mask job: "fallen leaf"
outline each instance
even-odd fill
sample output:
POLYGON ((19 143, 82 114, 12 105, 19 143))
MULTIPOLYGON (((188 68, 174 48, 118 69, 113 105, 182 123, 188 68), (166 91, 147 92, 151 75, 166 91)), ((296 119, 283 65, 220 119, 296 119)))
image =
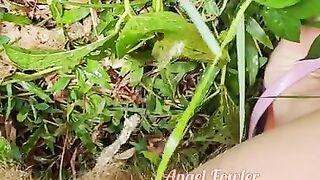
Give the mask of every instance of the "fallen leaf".
POLYGON ((62 28, 58 28, 50 30, 43 28, 29 25, 22 28, 21 29, 21 38, 18 42, 18 46, 23 48, 30 49, 63 49, 65 45, 66 41, 66 39, 64 35, 64 32, 62 28))
POLYGON ((166 141, 164 140, 167 140, 163 137, 159 137, 161 138, 151 138, 148 140, 148 144, 147 149, 150 151, 159 155, 161 155, 164 149, 164 148, 166 141))
POLYGON ((5 22, 1 22, 0 25, 0 35, 4 35, 10 38, 11 42, 17 41, 21 36, 19 29, 19 27, 13 23, 5 22))

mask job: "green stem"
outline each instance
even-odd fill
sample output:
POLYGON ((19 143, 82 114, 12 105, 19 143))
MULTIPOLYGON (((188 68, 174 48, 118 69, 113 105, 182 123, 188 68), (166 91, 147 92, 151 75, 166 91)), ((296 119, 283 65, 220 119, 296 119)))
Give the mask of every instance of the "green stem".
POLYGON ((222 44, 221 49, 218 45, 218 42, 211 33, 209 29, 202 20, 201 16, 196 9, 193 4, 186 0, 180 0, 181 5, 186 11, 197 28, 210 49, 216 56, 214 62, 207 69, 199 84, 196 89, 195 93, 189 105, 182 115, 170 136, 165 146, 162 158, 157 170, 156 180, 161 180, 163 177, 171 157, 183 137, 186 128, 190 118, 194 115, 196 110, 199 106, 206 95, 210 87, 214 81, 217 75, 220 70, 215 64, 222 58, 222 51, 235 36, 236 28, 238 23, 242 18, 245 11, 252 1, 253 0, 246 0, 241 6, 237 13, 236 17, 233 21, 227 34, 226 38, 222 44))
POLYGON ((155 12, 159 12, 163 11, 163 0, 153 0, 152 3, 152 7, 155 12))

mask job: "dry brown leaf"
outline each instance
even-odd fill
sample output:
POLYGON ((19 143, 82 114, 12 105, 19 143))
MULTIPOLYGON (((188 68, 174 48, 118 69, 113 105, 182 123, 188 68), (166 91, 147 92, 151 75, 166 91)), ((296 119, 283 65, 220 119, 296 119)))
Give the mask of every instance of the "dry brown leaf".
POLYGON ((77 156, 78 148, 75 148, 75 149, 70 160, 70 165, 73 177, 76 177, 76 160, 77 156))
POLYGON ((93 25, 94 27, 94 22, 92 20, 92 16, 90 15, 84 19, 83 22, 83 30, 86 36, 90 35, 93 25))
POLYGON ((84 28, 82 24, 79 22, 77 22, 71 25, 67 28, 67 34, 70 39, 71 40, 75 40, 85 36, 86 33, 84 28))
POLYGON ((65 45, 66 41, 66 40, 63 29, 61 28, 57 28, 49 30, 41 27, 30 25, 22 27, 19 31, 19 27, 12 23, 3 22, 1 23, 0 24, 0 35, 4 35, 10 38, 11 42, 16 42, 17 45, 23 48, 32 49, 63 49, 65 45))
POLYGON ((63 49, 65 45, 66 41, 64 34, 64 32, 62 28, 58 28, 50 30, 43 28, 29 25, 21 28, 21 38, 18 42, 18 46, 29 49, 36 49, 34 48, 41 49, 63 49))
POLYGON ((40 19, 49 19, 51 11, 50 13, 50 10, 49 5, 37 5, 34 9, 34 11, 30 11, 28 12, 28 16, 39 20, 40 19))
POLYGON ((160 155, 162 154, 165 146, 166 140, 164 137, 159 137, 161 138, 153 137, 155 138, 150 138, 148 141, 147 149, 152 152, 157 154, 160 155))
POLYGON ((10 38, 11 42, 17 41, 21 36, 20 31, 18 26, 17 26, 13 23, 5 22, 1 22, 0 25, 0 35, 4 35, 10 38))
POLYGON ((12 75, 16 70, 15 66, 11 64, 11 63, 9 59, 5 53, 0 53, 0 82, 4 80, 3 79, 7 77, 12 75))
POLYGON ((10 142, 15 144, 16 142, 16 129, 13 124, 12 120, 7 120, 9 121, 5 121, 5 125, 6 139, 10 141, 10 142))

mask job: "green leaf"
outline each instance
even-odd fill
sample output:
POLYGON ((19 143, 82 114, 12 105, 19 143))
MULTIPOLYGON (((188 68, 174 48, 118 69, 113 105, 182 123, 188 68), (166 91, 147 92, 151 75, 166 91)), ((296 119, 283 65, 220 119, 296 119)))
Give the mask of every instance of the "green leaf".
POLYGON ((0 45, 7 44, 10 40, 10 38, 4 35, 0 35, 0 45))
POLYGON ((89 96, 90 100, 90 105, 93 107, 90 109, 90 113, 92 113, 96 115, 102 114, 102 113, 104 109, 106 104, 106 100, 104 99, 100 96, 96 94, 93 94, 89 96))
POLYGON ((9 117, 11 113, 12 108, 13 110, 13 106, 12 99, 13 101, 12 92, 12 86, 13 85, 10 84, 6 85, 7 94, 8 98, 7 96, 8 101, 6 110, 6 114, 5 119, 7 120, 9 117))
POLYGON ((204 1, 204 5, 203 7, 206 13, 206 14, 217 17, 218 15, 219 17, 220 12, 219 8, 215 1, 213 0, 206 0, 204 1))
POLYGON ((87 129, 87 125, 85 124, 85 120, 83 119, 78 119, 74 117, 74 123, 72 124, 72 128, 75 132, 76 134, 80 139, 84 145, 90 152, 95 153, 96 149, 95 145, 92 140, 91 137, 90 133, 87 129))
POLYGON ((313 42, 311 46, 307 56, 303 59, 312 59, 319 58, 320 56, 320 36, 318 36, 313 42))
POLYGON ((252 38, 248 36, 246 38, 246 45, 245 43, 246 49, 245 48, 246 58, 246 70, 249 81, 249 84, 250 86, 254 84, 256 80, 256 77, 258 73, 259 67, 259 56, 258 51, 252 38))
POLYGON ((17 115, 17 117, 16 117, 18 122, 23 122, 27 117, 30 110, 29 108, 24 106, 23 108, 22 106, 22 108, 17 115))
POLYGON ((66 88, 69 83, 71 79, 70 77, 60 77, 56 83, 54 84, 50 90, 52 91, 50 92, 59 92, 64 89, 66 88))
POLYGON ((141 81, 143 74, 143 67, 142 67, 137 63, 133 63, 131 66, 130 81, 133 86, 134 86, 138 85, 141 81))
POLYGON ((264 45, 271 49, 273 49, 273 45, 271 41, 268 36, 255 19, 250 17, 248 20, 246 28, 246 30, 253 38, 257 40, 264 45))
POLYGON ((300 1, 306 1, 304 0, 254 0, 257 2, 264 5, 274 8, 282 8, 286 7, 291 6, 298 3, 300 1))
POLYGON ((18 25, 28 25, 32 23, 32 21, 28 18, 26 16, 16 15, 13 14, 0 12, 0 22, 3 21, 13 22, 14 23, 18 25))
POLYGON ((238 65, 238 72, 239 92, 239 122, 240 126, 239 133, 239 142, 241 142, 244 134, 245 126, 245 114, 246 110, 245 106, 246 106, 245 100, 246 90, 245 76, 246 76, 245 70, 246 60, 246 51, 245 53, 246 48, 245 39, 246 39, 245 32, 244 17, 242 17, 242 19, 239 23, 237 29, 236 40, 238 65))
POLYGON ((290 16, 287 12, 282 10, 273 9, 269 8, 271 9, 265 9, 263 14, 264 20, 266 24, 270 29, 272 31, 278 36, 279 36, 288 40, 297 42, 299 41, 300 33, 300 28, 301 24, 300 20, 290 16))
POLYGON ((203 40, 201 36, 194 25, 186 23, 183 30, 178 30, 174 32, 169 32, 164 34, 164 38, 161 40, 156 42, 153 49, 152 54, 155 57, 161 62, 166 62, 163 60, 171 60, 172 58, 179 57, 190 58, 191 60, 206 61, 212 61, 215 57, 210 50, 203 40))
POLYGON ((63 5, 57 0, 52 0, 51 4, 49 5, 52 16, 55 21, 59 24, 61 23, 61 18, 63 14, 63 5))
POLYGON ((162 95, 164 96, 171 97, 172 95, 172 93, 170 85, 167 82, 166 84, 164 79, 157 78, 154 83, 154 88, 159 90, 162 95))
POLYGON ((116 43, 116 47, 117 55, 120 57, 124 56, 127 52, 137 45, 141 40, 148 37, 154 33, 161 33, 170 32, 183 31, 187 23, 185 19, 181 16, 175 13, 169 12, 155 12, 143 14, 130 18, 123 29, 120 33, 116 43))
POLYGON ((152 164, 157 166, 161 160, 161 159, 158 154, 155 153, 150 151, 142 151, 143 156, 151 162, 152 164))
POLYGON ((4 45, 5 52, 13 63, 20 68, 26 70, 43 70, 55 66, 60 66, 64 68, 64 69, 71 68, 80 63, 81 58, 82 58, 100 46, 101 46, 108 40, 116 34, 113 33, 108 36, 91 44, 87 45, 71 51, 55 52, 55 53, 43 51, 32 51, 12 46, 8 45, 4 45))
POLYGON ((77 8, 69 10, 64 11, 63 15, 61 19, 61 22, 64 24, 71 24, 76 22, 84 18, 89 15, 90 11, 90 8, 80 7, 81 8, 77 8))
POLYGON ((23 145, 21 149, 21 153, 25 155, 26 157, 30 151, 34 148, 37 142, 40 138, 43 133, 45 133, 45 129, 42 127, 37 128, 29 137, 28 137, 26 142, 23 145))
POLYGON ((83 94, 87 93, 91 88, 92 88, 93 84, 86 80, 85 73, 85 71, 79 68, 77 69, 76 70, 77 78, 78 82, 77 83, 78 87, 78 91, 83 94))
POLYGON ((42 136, 41 136, 44 141, 49 148, 52 153, 54 154, 55 150, 54 152, 54 145, 56 142, 56 140, 54 136, 48 132, 44 133, 43 132, 42 136))
POLYGON ((11 147, 9 142, 3 137, 1 135, 0 140, 0 157, 3 158, 8 158, 9 155, 11 151, 11 147))
POLYGON ((173 63, 168 66, 168 70, 172 73, 183 73, 183 74, 194 70, 198 65, 197 63, 193 62, 184 62, 178 61, 173 63))
POLYGON ((30 82, 21 81, 17 83, 19 84, 26 90, 36 95, 40 98, 47 102, 51 102, 51 103, 53 102, 49 96, 50 95, 48 95, 40 88, 33 83, 31 82, 30 82))
POLYGON ((87 66, 83 69, 86 71, 84 71, 86 76, 91 83, 92 84, 96 84, 102 86, 100 87, 108 88, 110 87, 108 82, 110 82, 110 78, 108 74, 106 72, 102 66, 102 65, 99 61, 91 60, 87 60, 87 66))
POLYGON ((38 110, 43 111, 48 109, 49 108, 51 107, 46 103, 37 103, 39 104, 35 104, 34 107, 38 110))
POLYGON ((318 16, 320 15, 320 10, 319 12, 320 6, 320 1, 318 0, 301 0, 300 2, 293 6, 282 9, 283 12, 287 12, 289 17, 295 17, 299 19, 305 19, 313 17, 318 16))

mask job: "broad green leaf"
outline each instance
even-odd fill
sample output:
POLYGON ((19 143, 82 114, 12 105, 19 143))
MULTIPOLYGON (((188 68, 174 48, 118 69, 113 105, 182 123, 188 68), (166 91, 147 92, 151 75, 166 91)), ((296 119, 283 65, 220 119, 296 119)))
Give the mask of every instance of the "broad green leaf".
POLYGON ((298 3, 300 1, 306 1, 304 0, 254 0, 257 2, 264 5, 274 8, 282 8, 286 7, 291 6, 298 3))
POLYGON ((246 28, 246 30, 253 38, 257 40, 264 45, 271 49, 273 49, 273 45, 271 41, 268 36, 255 19, 250 17, 248 20, 246 28))
POLYGON ((264 20, 266 24, 270 29, 270 30, 278 36, 279 36, 288 40, 297 42, 299 41, 300 33, 300 28, 301 24, 300 20, 296 18, 291 16, 285 11, 276 9, 270 9, 272 8, 268 9, 265 9, 263 14, 264 20))
POLYGON ((28 18, 26 16, 16 15, 13 14, 0 12, 0 22, 3 21, 12 22, 18 25, 28 25, 32 23, 32 21, 28 18))
POLYGON ((184 24, 185 28, 182 30, 178 30, 174 32, 169 32, 164 34, 164 38, 161 40, 156 42, 152 51, 152 55, 162 62, 165 60, 170 60, 176 57, 182 57, 189 58, 193 60, 206 61, 213 61, 215 56, 213 55, 208 47, 205 43, 194 25, 190 24, 184 24))
POLYGON ((258 73, 259 67, 259 56, 258 51, 252 38, 248 36, 246 36, 246 42, 245 46, 246 46, 245 50, 246 58, 246 70, 249 83, 250 86, 254 84, 256 80, 256 77, 258 73))
POLYGON ((49 96, 50 95, 48 95, 39 87, 34 84, 35 83, 22 81, 17 83, 19 84, 26 90, 30 92, 35 94, 36 95, 40 98, 46 101, 47 102, 53 102, 49 96))
POLYGON ((91 83, 92 84, 96 84, 101 86, 102 87, 107 88, 111 87, 109 85, 110 79, 109 75, 106 72, 102 66, 102 64, 98 61, 92 60, 88 60, 87 62, 87 66, 83 69, 86 71, 84 71, 87 78, 91 83))
POLYGON ((81 8, 77 8, 69 10, 64 11, 63 16, 61 18, 61 22, 64 24, 71 24, 76 22, 84 18, 89 15, 90 11, 90 8, 80 7, 81 8))
POLYGON ((220 12, 219 8, 215 1, 213 0, 205 0, 204 3, 203 7, 206 13, 206 14, 217 17, 218 15, 219 17, 220 12))
POLYGON ((159 33, 183 31, 187 23, 185 19, 181 16, 175 13, 171 12, 155 12, 151 13, 148 13, 135 16, 129 19, 122 31, 120 32, 119 37, 116 43, 116 47, 117 55, 120 57, 124 56, 127 52, 137 45, 143 39, 148 37, 154 33, 159 33))
POLYGON ((16 117, 18 122, 23 122, 27 117, 30 110, 29 107, 22 107, 22 108, 19 112, 16 117))
POLYGON ((19 161, 23 160, 21 159, 22 157, 22 155, 18 146, 14 144, 11 144, 11 146, 10 157, 14 160, 19 161))
POLYGON ((138 85, 141 81, 143 75, 143 71, 144 71, 143 67, 141 67, 139 63, 135 63, 133 62, 131 66, 130 81, 130 83, 134 86, 138 85))
POLYGON ((50 90, 53 92, 59 92, 64 89, 66 88, 69 83, 71 79, 70 77, 60 77, 56 83, 54 84, 50 90))
POLYGON ((71 68, 80 63, 81 58, 82 58, 103 44, 112 37, 115 35, 111 34, 104 38, 93 43, 79 48, 74 50, 69 51, 57 52, 51 53, 53 52, 39 51, 32 51, 16 47, 9 45, 4 45, 5 52, 9 57, 12 62, 18 67, 24 70, 43 70, 55 66, 60 66, 66 69, 71 68))
POLYGON ((154 83, 154 88, 159 90, 162 95, 164 96, 171 97, 173 92, 172 91, 170 85, 167 83, 166 83, 164 79, 157 78, 154 83))
POLYGON ((155 153, 150 151, 142 151, 143 156, 149 160, 153 165, 158 165, 161 160, 161 159, 158 154, 155 153))
POLYGON ((85 75, 85 71, 82 69, 78 68, 76 71, 77 77, 77 83, 78 87, 77 91, 81 93, 81 94, 85 94, 86 93, 92 88, 93 84, 88 81, 87 80, 85 75))
POLYGON ((39 104, 35 104, 34 107, 38 110, 43 111, 48 109, 49 108, 51 107, 46 103, 37 103, 39 104))
POLYGON ((320 1, 318 0, 301 0, 300 2, 293 6, 282 9, 283 12, 287 12, 289 17, 295 17, 299 19, 306 19, 312 17, 319 16, 320 14, 320 10, 319 12, 320 6, 320 1))
POLYGON ((320 36, 318 36, 313 42, 311 46, 307 56, 303 59, 312 59, 319 58, 320 56, 320 36))
POLYGON ((196 62, 184 62, 178 61, 173 63, 168 66, 168 70, 172 73, 183 73, 183 74, 194 70, 198 65, 196 62))

